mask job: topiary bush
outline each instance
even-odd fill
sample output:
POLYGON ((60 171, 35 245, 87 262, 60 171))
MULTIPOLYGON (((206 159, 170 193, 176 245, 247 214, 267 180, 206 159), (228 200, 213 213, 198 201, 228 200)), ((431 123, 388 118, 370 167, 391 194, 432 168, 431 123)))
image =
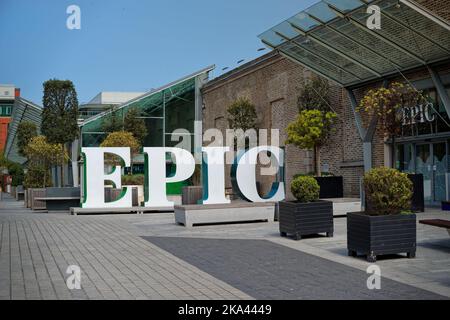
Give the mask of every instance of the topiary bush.
POLYGON ((374 168, 364 175, 363 181, 366 198, 366 213, 372 215, 393 215, 408 211, 411 209, 411 201, 413 193, 413 184, 405 173, 402 173, 395 169, 382 167, 384 168, 374 168))
POLYGON ((145 177, 144 175, 140 174, 138 175, 126 175, 122 176, 122 185, 133 185, 142 186, 144 185, 145 177))
POLYGON ((320 187, 316 179, 310 176, 299 176, 294 179, 291 184, 291 191, 294 196, 299 202, 304 203, 314 202, 319 200, 320 187))

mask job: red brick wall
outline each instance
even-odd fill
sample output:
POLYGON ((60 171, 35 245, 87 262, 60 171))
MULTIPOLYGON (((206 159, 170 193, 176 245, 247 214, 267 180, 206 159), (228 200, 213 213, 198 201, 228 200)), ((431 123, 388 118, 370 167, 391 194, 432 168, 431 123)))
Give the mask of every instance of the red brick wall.
POLYGON ((8 132, 8 124, 10 123, 11 119, 12 118, 0 118, 0 150, 1 154, 3 152, 6 145, 7 136, 8 132))

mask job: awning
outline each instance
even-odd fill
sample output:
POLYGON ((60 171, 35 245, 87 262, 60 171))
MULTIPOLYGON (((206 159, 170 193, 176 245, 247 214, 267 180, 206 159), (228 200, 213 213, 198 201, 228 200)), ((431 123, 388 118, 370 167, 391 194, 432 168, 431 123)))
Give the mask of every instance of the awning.
POLYGON ((410 0, 323 0, 263 33, 259 37, 266 45, 317 73, 347 87, 388 76, 400 72, 450 59, 450 24, 444 20, 410 0), (381 10, 381 29, 368 29, 366 20, 372 15, 366 11, 369 5, 378 5, 381 10))

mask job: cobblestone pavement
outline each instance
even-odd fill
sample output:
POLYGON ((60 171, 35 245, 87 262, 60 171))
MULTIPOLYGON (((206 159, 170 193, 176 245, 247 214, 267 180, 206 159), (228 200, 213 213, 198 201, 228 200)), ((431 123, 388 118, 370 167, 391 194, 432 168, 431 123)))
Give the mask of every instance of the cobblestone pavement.
POLYGON ((76 217, 65 215, 32 213, 22 208, 22 203, 14 202, 5 195, 0 203, 0 299, 252 299, 249 296, 144 240, 129 230, 129 224, 114 217, 76 217), (66 283, 66 270, 69 265, 78 265, 82 270, 81 290, 68 290, 66 283))
MULTIPOLYGON (((246 260, 246 268, 257 268, 265 261, 257 258, 266 251, 272 255, 277 251, 308 261, 310 267, 305 271, 294 269, 295 260, 286 259, 290 262, 284 267, 296 277, 306 276, 304 284, 313 286, 316 277, 314 268, 336 268, 362 276, 369 264, 363 258, 357 259, 346 256, 346 238, 345 219, 335 219, 335 238, 313 237, 299 241, 279 237, 278 223, 264 223, 198 227, 190 229, 175 225, 173 214, 82 216, 70 216, 66 214, 49 214, 35 213, 23 207, 23 203, 15 201, 5 195, 0 204, 0 299, 250 299, 264 297, 255 288, 271 287, 274 291, 284 278, 268 278, 266 283, 263 275, 255 276, 262 283, 240 283, 231 277, 225 277, 213 269, 208 269, 179 250, 176 246, 193 250, 192 254, 206 253, 205 243, 223 254, 241 245, 248 250, 254 245, 253 262, 246 260), (68 265, 79 265, 82 271, 81 290, 68 290, 65 281, 68 276, 66 272, 68 265), (198 239, 228 239, 233 241, 217 243, 209 240, 197 243, 198 239), (250 240, 241 244, 233 240, 250 240), (151 243, 141 237, 152 237, 151 243)), ((398 288, 405 288, 408 297, 431 297, 431 292, 450 298, 450 239, 445 230, 419 225, 417 259, 379 259, 378 265, 382 268, 383 279, 393 279, 400 283, 391 286, 394 298, 398 297, 398 288), (415 290, 409 286, 401 287, 402 283, 428 291, 415 290)), ((235 275, 244 267, 230 265, 230 261, 223 261, 222 272, 230 272, 235 275)), ((438 211, 431 211, 418 218, 449 218, 449 214, 438 211)), ((306 298, 299 288, 293 288, 297 298, 306 298)), ((338 274, 333 273, 332 282, 343 282, 338 274)), ((310 297, 320 297, 319 293, 315 292, 310 297)), ((222 263, 219 256, 214 263, 222 263)))
POLYGON ((367 285, 368 276, 366 272, 293 249, 264 240, 206 239, 186 238, 146 237, 147 240, 170 252, 210 274, 232 285, 257 299, 269 300, 324 299, 382 299, 386 300, 405 299, 409 300, 426 299, 442 299, 446 298, 433 293, 389 279, 382 279, 380 290, 368 290, 367 285))

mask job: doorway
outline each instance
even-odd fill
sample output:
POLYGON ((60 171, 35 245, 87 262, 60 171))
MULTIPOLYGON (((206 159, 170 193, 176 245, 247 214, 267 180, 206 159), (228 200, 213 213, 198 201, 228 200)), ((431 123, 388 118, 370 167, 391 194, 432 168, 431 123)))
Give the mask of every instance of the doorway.
POLYGON ((432 206, 440 205, 440 201, 445 201, 447 197, 446 175, 449 170, 449 142, 445 140, 444 141, 409 143, 396 145, 396 168, 402 172, 411 173, 422 174, 424 178, 424 193, 425 205, 432 206))
POLYGON ((446 200, 446 174, 448 170, 448 163, 447 142, 439 142, 435 143, 417 144, 415 147, 415 172, 418 174, 423 174, 424 180, 424 196, 426 204, 431 205, 436 205, 446 200))

